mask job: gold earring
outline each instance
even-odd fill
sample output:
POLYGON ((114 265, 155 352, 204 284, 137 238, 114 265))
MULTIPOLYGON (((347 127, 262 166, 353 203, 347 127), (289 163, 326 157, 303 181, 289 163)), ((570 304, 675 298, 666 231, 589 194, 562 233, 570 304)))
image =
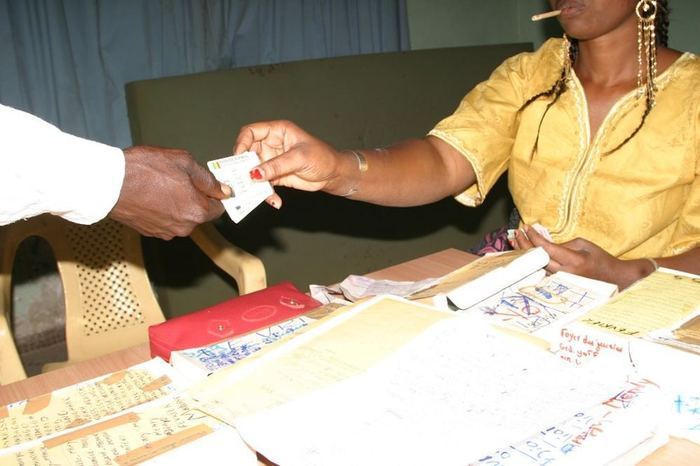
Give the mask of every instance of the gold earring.
POLYGON ((563 36, 564 43, 563 41, 562 54, 563 55, 562 60, 564 65, 565 73, 568 78, 572 66, 571 59, 571 42, 568 36, 565 33, 563 36))
POLYGON ((571 69, 573 65, 573 57, 572 45, 571 41, 567 35, 563 33, 563 42, 561 52, 562 55, 561 58, 563 66, 563 78, 560 82, 560 85, 566 87, 567 83, 571 76, 571 69))
POLYGON ((650 107, 653 107, 655 103, 655 96, 657 89, 655 83, 657 71, 656 49, 655 20, 657 12, 657 0, 638 0, 636 7, 637 23, 638 67, 637 84, 639 95, 645 94, 650 107))

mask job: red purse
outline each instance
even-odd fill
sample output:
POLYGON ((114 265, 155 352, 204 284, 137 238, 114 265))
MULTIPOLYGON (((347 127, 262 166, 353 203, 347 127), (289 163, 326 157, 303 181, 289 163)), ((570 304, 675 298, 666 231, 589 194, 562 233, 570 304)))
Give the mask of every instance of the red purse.
POLYGON ((165 322, 150 326, 148 330, 151 354, 153 357, 158 356, 169 362, 171 351, 200 347, 267 327, 307 312, 322 305, 321 303, 300 291, 290 282, 283 282, 264 289, 234 298, 204 309, 171 319, 165 322))

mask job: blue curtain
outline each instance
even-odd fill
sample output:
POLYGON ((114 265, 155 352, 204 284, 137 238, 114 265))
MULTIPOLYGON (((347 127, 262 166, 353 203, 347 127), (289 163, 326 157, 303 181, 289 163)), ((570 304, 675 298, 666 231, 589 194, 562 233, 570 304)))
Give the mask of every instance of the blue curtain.
POLYGON ((323 57, 404 50, 409 49, 405 0, 0 0, 0 102, 26 110, 55 124, 67 132, 121 147, 131 145, 123 86, 129 81, 219 69, 323 57))

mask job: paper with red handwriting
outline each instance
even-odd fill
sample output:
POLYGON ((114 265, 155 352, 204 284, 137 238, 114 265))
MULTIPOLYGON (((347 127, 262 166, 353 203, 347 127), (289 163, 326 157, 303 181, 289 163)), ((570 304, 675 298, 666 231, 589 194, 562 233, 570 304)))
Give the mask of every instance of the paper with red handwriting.
POLYGON ((563 360, 579 366, 595 359, 605 359, 610 370, 618 370, 630 365, 631 358, 629 349, 630 339, 650 337, 657 330, 672 327, 692 314, 700 308, 700 277, 665 269, 660 269, 609 300, 601 306, 589 312, 562 328, 555 349, 563 360))
MULTIPOLYGON (((541 430, 531 437, 502 447, 479 459, 471 466, 541 466, 555 464, 609 464, 622 456, 626 456, 633 452, 640 454, 634 458, 639 459, 668 441, 667 433, 662 423, 667 399, 657 385, 645 380, 637 380, 630 383, 614 396, 602 403, 580 411, 565 420, 541 430), (645 446, 637 451, 640 444, 645 446)), ((637 461, 629 461, 616 464, 631 464, 637 461)))

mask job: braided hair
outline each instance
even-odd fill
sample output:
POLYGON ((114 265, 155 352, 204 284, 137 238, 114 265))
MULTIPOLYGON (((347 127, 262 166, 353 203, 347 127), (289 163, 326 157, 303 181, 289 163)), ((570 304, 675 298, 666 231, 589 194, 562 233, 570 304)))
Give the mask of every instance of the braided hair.
MULTIPOLYGON (((541 117, 538 126, 536 139, 532 149, 531 160, 537 149, 541 128, 544 118, 549 110, 557 101, 561 95, 566 91, 567 87, 566 83, 569 77, 570 68, 575 62, 579 52, 578 39, 567 39, 568 45, 567 56, 568 60, 564 60, 564 64, 558 79, 550 88, 531 97, 518 109, 519 113, 533 102, 543 97, 550 97, 550 100, 541 117)), ((656 46, 668 47, 669 26, 669 22, 670 9, 668 5, 668 0, 657 0, 657 10, 655 20, 655 30, 656 46)), ((608 155, 616 151, 624 145, 638 133, 654 105, 645 93, 645 109, 640 122, 636 129, 623 141, 618 146, 602 155, 608 155)))

